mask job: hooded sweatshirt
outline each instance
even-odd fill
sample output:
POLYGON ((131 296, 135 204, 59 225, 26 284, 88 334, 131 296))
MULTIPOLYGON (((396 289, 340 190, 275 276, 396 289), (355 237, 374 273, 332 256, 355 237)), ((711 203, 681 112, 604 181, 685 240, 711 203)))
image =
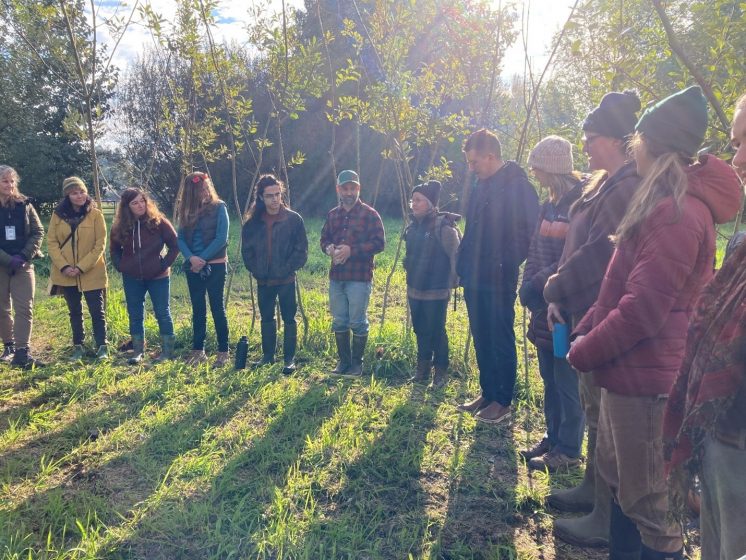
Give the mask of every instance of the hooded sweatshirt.
POLYGON ((597 300, 573 332, 575 336, 586 335, 572 346, 567 360, 581 372, 594 372, 596 383, 614 393, 632 396, 668 395, 682 361, 689 318, 701 289, 712 277, 714 270, 716 234, 713 223, 724 223, 734 218, 741 203, 742 191, 736 174, 725 162, 708 155, 687 169, 689 187, 678 212, 671 196, 660 201, 641 226, 637 235, 620 243, 612 256, 597 300))
POLYGON ((126 275, 141 280, 151 280, 165 277, 169 275, 170 269, 179 252, 176 233, 171 223, 164 217, 156 227, 152 228, 147 225, 141 220, 134 221, 132 230, 123 235, 121 240, 112 238, 110 246, 112 261, 117 270, 126 275), (164 245, 168 248, 165 257, 161 255, 164 245))

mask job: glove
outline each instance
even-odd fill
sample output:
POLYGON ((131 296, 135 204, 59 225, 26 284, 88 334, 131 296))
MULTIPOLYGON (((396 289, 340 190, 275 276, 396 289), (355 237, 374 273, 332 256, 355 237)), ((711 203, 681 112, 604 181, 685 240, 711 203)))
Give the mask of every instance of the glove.
POLYGON ((12 256, 10 260, 9 266, 12 271, 17 271, 23 267, 26 263, 26 258, 22 255, 18 254, 12 256))

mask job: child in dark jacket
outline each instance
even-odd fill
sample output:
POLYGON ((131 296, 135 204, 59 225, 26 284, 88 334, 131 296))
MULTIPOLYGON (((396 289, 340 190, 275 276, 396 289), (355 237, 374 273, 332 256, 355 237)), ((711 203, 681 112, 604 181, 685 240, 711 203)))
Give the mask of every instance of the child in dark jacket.
POLYGON ((122 193, 111 233, 110 253, 115 267, 122 275, 134 355, 129 360, 130 365, 142 362, 144 348, 144 314, 145 296, 149 293, 158 324, 162 343, 162 350, 156 362, 167 360, 173 356, 175 341, 173 321, 170 312, 170 268, 179 253, 176 233, 171 223, 165 218, 145 191, 137 188, 128 188, 122 193), (162 257, 164 245, 168 252, 162 257))

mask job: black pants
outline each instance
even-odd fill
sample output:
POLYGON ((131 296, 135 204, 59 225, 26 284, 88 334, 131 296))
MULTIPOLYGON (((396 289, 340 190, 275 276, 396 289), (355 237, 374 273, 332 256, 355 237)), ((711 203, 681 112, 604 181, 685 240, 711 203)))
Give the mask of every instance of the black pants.
POLYGON ((296 325, 295 317, 297 308, 295 281, 287 284, 272 286, 262 285, 258 285, 258 304, 262 323, 274 323, 275 317, 275 302, 279 300, 280 313, 282 320, 285 325, 296 325))
MULTIPOLYGON (((104 307, 105 297, 105 289, 83 291, 82 294, 85 298, 88 309, 91 316, 95 342, 98 347, 107 344, 106 327, 106 320, 104 307)), ((80 345, 84 343, 85 333, 83 321, 81 293, 77 286, 65 286, 63 289, 63 294, 68 307, 73 338, 73 345, 80 345)))
POLYGON ((447 332, 445 327, 448 303, 448 299, 434 300, 424 300, 408 298, 411 314, 413 327, 416 335, 418 348, 418 361, 432 360, 434 365, 447 368, 449 361, 449 353, 447 332))
POLYGON ((226 263, 221 263, 210 264, 211 274, 207 278, 203 278, 198 274, 191 272, 186 272, 187 282, 192 307, 193 321, 193 350, 204 350, 206 334, 207 311, 206 296, 209 300, 211 312, 215 326, 219 352, 227 352, 229 348, 228 342, 229 332, 224 303, 224 291, 226 275, 226 263))
POLYGON ((465 289, 464 293, 480 376, 480 383, 483 397, 491 401, 496 401, 505 407, 512 403, 516 378, 517 358, 514 327, 515 313, 514 307, 516 294, 514 290, 485 290, 465 289))

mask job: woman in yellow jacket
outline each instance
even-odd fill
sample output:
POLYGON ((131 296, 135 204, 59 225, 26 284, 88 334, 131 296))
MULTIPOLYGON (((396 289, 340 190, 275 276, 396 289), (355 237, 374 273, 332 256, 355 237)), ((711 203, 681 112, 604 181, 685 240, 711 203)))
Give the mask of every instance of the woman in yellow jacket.
POLYGON ((79 177, 69 177, 63 181, 63 197, 55 209, 50 222, 48 237, 48 250, 52 263, 50 278, 50 293, 64 296, 69 310, 74 349, 71 358, 77 361, 85 355, 83 345, 85 334, 82 315, 81 293, 85 298, 92 320, 94 336, 97 348, 97 360, 108 359, 105 312, 104 308, 105 292, 108 283, 104 254, 107 233, 103 215, 89 196, 85 183, 79 177))

